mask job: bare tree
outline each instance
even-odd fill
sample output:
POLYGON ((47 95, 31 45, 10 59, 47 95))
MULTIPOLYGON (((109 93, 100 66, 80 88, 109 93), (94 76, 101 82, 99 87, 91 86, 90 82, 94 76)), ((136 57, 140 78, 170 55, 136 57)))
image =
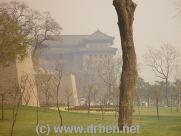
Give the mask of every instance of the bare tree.
POLYGON ((29 89, 27 93, 24 97, 23 95, 23 100, 24 100, 26 107, 28 105, 31 97, 31 95, 29 91, 29 89))
POLYGON ((155 85, 153 89, 154 89, 154 93, 152 94, 155 96, 153 96, 155 99, 156 108, 157 114, 157 119, 159 120, 160 117, 159 112, 159 101, 161 93, 161 90, 160 85, 155 85))
MULTIPOLYGON (((33 26, 32 30, 33 32, 33 36, 35 40, 33 52, 33 56, 35 57, 38 48, 40 49, 41 48, 46 44, 43 43, 47 40, 51 39, 51 36, 48 35, 60 35, 60 33, 62 29, 56 21, 54 20, 49 12, 44 12, 44 14, 40 14, 39 12, 35 11, 32 13, 33 23, 32 21, 33 26)), ((60 40, 62 39, 58 39, 56 40, 60 40)))
POLYGON ((139 95, 137 94, 139 93, 136 93, 137 105, 138 110, 139 120, 141 119, 141 113, 140 109, 141 105, 141 100, 139 95))
MULTIPOLYGON (((118 70, 118 66, 120 68, 122 63, 121 62, 119 57, 119 60, 115 58, 112 57, 114 56, 107 56, 106 58, 102 59, 100 64, 98 64, 97 69, 98 74, 101 79, 107 87, 107 91, 108 105, 110 105, 111 101, 111 97, 115 97, 113 95, 114 91, 113 93, 115 87, 117 87, 117 81, 118 77, 120 79, 121 72, 119 68, 118 70)), ((114 101, 113 99, 112 101, 114 101)))
MULTIPOLYGON (((12 1, 10 2, 8 2, 0 3, 0 13, 4 13, 8 14, 13 21, 21 28, 20 31, 21 34, 24 35, 25 39, 22 44, 31 45, 33 50, 32 51, 33 57, 34 59, 37 54, 38 56, 37 49, 44 47, 45 44, 44 43, 45 41, 51 39, 51 36, 48 35, 60 35, 60 33, 62 29, 56 21, 54 20, 49 12, 40 13, 29 8, 24 2, 12 1)), ((61 38, 60 38, 56 40, 61 40, 61 38)))
POLYGON ((67 107, 68 113, 70 110, 70 97, 72 96, 73 92, 72 93, 71 89, 67 88, 65 91, 66 99, 67 97, 67 107))
POLYGON ((101 119, 104 120, 104 105, 105 107, 104 103, 105 105, 104 101, 104 97, 102 95, 100 98, 100 105, 101 115, 101 119))
POLYGON ((141 119, 141 107, 140 109, 141 105, 141 96, 143 95, 142 92, 146 90, 142 90, 144 89, 146 84, 145 84, 144 80, 140 77, 138 76, 137 84, 136 88, 135 95, 136 98, 135 98, 137 105, 138 111, 139 119, 141 119))
POLYGON ((84 96, 86 97, 87 101, 86 106, 87 104, 88 115, 90 112, 90 106, 92 99, 93 96, 95 101, 95 96, 96 98, 95 93, 96 93, 95 89, 99 83, 98 84, 97 73, 95 72, 97 69, 97 64, 95 62, 95 58, 91 57, 90 57, 86 60, 86 64, 84 64, 83 75, 82 74, 83 80, 83 88, 85 91, 83 92, 85 92, 84 96), (92 65, 93 64, 95 65, 92 65))
POLYGON ((63 74, 63 60, 61 56, 60 57, 58 61, 56 61, 55 68, 55 75, 53 77, 53 81, 55 86, 56 98, 56 107, 57 107, 60 120, 61 125, 63 125, 63 118, 61 113, 59 100, 60 96, 59 98, 59 93, 61 85, 63 74))
POLYGON ((31 78, 31 76, 26 73, 25 74, 27 77, 26 81, 24 81, 25 86, 24 84, 26 90, 22 96, 22 100, 26 106, 28 105, 32 96, 32 91, 33 93, 35 84, 31 78))
POLYGON ((147 54, 145 56, 145 60, 148 66, 152 69, 156 76, 157 77, 165 81, 165 91, 166 105, 169 106, 168 95, 168 86, 169 80, 171 76, 172 73, 173 75, 173 71, 176 66, 177 60, 179 56, 177 50, 172 46, 168 44, 165 44, 158 49, 149 49, 147 54))
POLYGON ((88 114, 90 114, 91 104, 91 94, 92 96, 94 89, 95 91, 95 86, 93 85, 88 85, 88 94, 87 99, 88 101, 87 106, 88 114))
POLYGON ((14 88, 15 92, 14 99, 14 103, 15 103, 17 104, 14 104, 13 109, 13 119, 11 127, 11 136, 13 136, 15 124, 16 124, 16 120, 18 115, 19 109, 21 103, 22 97, 21 88, 20 90, 19 86, 15 86, 14 88))
POLYGON ((118 87, 114 87, 113 96, 114 101, 115 113, 115 120, 117 117, 118 110, 119 102, 119 88, 118 87))
POLYGON ((54 97, 53 96, 52 87, 52 75, 51 75, 47 73, 47 75, 42 78, 40 78, 42 79, 37 82, 39 83, 37 83, 41 90, 43 98, 42 96, 42 99, 45 99, 46 112, 49 108, 49 104, 50 98, 54 97))
POLYGON ((28 88, 25 89, 28 90, 30 93, 32 97, 32 93, 36 101, 36 124, 39 124, 39 105, 40 107, 38 95, 36 94, 34 86, 35 88, 36 84, 32 79, 29 75, 27 81, 27 83, 26 84, 28 88))
POLYGON ((22 103, 23 96, 25 92, 28 79, 28 75, 26 74, 25 74, 21 76, 21 81, 20 83, 15 85, 13 88, 14 92, 16 93, 12 94, 14 97, 13 102, 14 100, 13 104, 14 102, 13 111, 13 119, 11 127, 11 136, 13 136, 15 124, 16 124, 17 118, 19 111, 20 106, 22 103))
POLYGON ((117 110, 118 104, 119 95, 118 82, 116 81, 120 80, 121 71, 122 71, 120 67, 122 66, 122 58, 119 56, 115 57, 111 56, 108 56, 102 60, 100 64, 98 64, 98 74, 101 79, 107 87, 107 93, 105 99, 106 97, 108 101, 108 105, 113 104, 115 108, 115 118, 117 118, 117 114, 118 108, 117 110))
POLYGON ((137 79, 137 68, 136 55, 134 46, 133 35, 133 28, 134 14, 136 6, 136 4, 131 0, 113 0, 113 4, 115 7, 118 17, 118 24, 120 32, 121 41, 122 49, 122 56, 123 62, 121 79, 120 84, 120 89, 119 108, 119 112, 118 125, 120 129, 123 129, 124 124, 129 126, 132 125, 133 104, 134 91, 135 91, 137 79))
POLYGON ((180 105, 181 93, 181 81, 177 79, 175 83, 176 88, 177 92, 176 96, 177 94, 177 102, 176 109, 177 107, 177 112, 179 112, 180 105))
POLYGON ((32 87, 33 96, 35 97, 36 101, 36 124, 39 124, 39 99, 37 95, 35 93, 33 88, 32 87))

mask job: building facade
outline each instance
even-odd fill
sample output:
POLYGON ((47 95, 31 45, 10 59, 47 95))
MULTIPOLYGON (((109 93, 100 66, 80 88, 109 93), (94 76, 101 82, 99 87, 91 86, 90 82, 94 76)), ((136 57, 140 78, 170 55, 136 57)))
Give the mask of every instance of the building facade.
MULTIPOLYGON (((74 74, 76 79, 77 88, 79 97, 84 97, 80 95, 85 91, 86 85, 85 80, 88 82, 91 80, 91 76, 92 76, 92 80, 97 83, 97 77, 93 77, 96 79, 94 80, 92 75, 94 75, 96 70, 98 70, 97 65, 102 63, 107 59, 111 58, 116 54, 117 50, 117 49, 112 47, 114 41, 114 37, 109 36, 105 34, 98 30, 99 31, 97 31, 90 35, 70 35, 52 36, 48 36, 53 40, 49 40, 44 43, 47 47, 44 51, 41 52, 40 61, 39 61, 41 66, 46 69, 52 72, 55 68, 56 61, 62 59, 64 64, 64 70, 65 70, 74 74), (61 39, 62 40, 57 40, 57 39, 61 39)), ((100 78, 99 81, 101 80, 100 78)))

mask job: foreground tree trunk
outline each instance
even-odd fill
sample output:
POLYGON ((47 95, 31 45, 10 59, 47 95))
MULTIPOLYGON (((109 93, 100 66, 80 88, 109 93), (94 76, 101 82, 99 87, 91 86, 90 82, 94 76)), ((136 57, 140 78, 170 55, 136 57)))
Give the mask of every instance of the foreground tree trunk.
POLYGON ((1 110, 2 114, 1 117, 2 115, 1 119, 4 120, 4 100, 5 94, 1 94, 2 101, 1 104, 1 110))
POLYGON ((179 88, 178 92, 177 105, 177 112, 179 112, 180 104, 180 99, 181 93, 181 89, 179 88))
POLYGON ((137 72, 136 55, 134 47, 133 36, 133 28, 134 13, 136 6, 136 4, 131 0, 114 0, 113 3, 115 7, 118 17, 118 24, 120 32, 121 41, 122 49, 123 55, 122 53, 123 60, 122 73, 121 77, 120 92, 119 109, 119 113, 118 124, 120 129, 123 129, 124 124, 129 126, 132 125, 133 102, 134 91, 135 91, 137 79, 137 72))
POLYGON ((166 103, 167 105, 165 106, 169 106, 168 93, 168 77, 166 77, 165 82, 165 89, 166 93, 165 91, 166 95, 166 103))
POLYGON ((159 102, 158 98, 156 98, 156 102, 157 114, 157 118, 159 121, 159 102))

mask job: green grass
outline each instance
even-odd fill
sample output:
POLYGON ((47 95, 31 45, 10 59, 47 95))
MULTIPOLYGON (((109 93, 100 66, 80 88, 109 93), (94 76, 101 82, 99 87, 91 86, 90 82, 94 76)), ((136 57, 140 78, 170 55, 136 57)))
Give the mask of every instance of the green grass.
MULTIPOLYGON (((167 109, 163 108, 160 109, 160 120, 157 120, 156 115, 156 109, 154 108, 142 108, 141 111, 141 118, 139 118, 138 113, 136 108, 135 107, 135 111, 133 119, 134 120, 134 124, 139 124, 140 126, 140 133, 138 134, 132 134, 133 135, 136 136, 181 136, 181 112, 177 113, 174 109, 171 113, 171 111, 168 107, 167 109)), ((92 124, 96 125, 100 124, 105 125, 116 125, 117 123, 117 118, 116 120, 113 113, 106 113, 104 120, 101 120, 101 114, 97 112, 92 112, 89 116, 87 113, 83 112, 70 112, 62 111, 63 121, 64 125, 72 125, 81 126, 79 125, 87 126, 92 124)), ((37 135, 35 130, 36 126, 36 109, 32 107, 21 107, 18 115, 14 133, 14 136, 35 136, 37 135)), ((45 124, 49 124, 50 126, 57 125, 60 123, 58 116, 58 112, 55 110, 51 110, 47 111, 43 108, 40 108, 39 115, 39 117, 40 123, 45 124)), ((10 136, 10 131, 12 120, 12 110, 9 106, 5 106, 5 117, 4 121, 0 120, 0 136, 10 136)), ((94 134, 60 134, 63 136, 70 136, 68 135, 77 136, 93 136, 94 134)), ((132 136, 129 134, 100 134, 96 134, 98 136, 106 136, 104 135, 113 136, 123 135, 132 136)), ((48 136, 56 136, 53 132, 48 136)))

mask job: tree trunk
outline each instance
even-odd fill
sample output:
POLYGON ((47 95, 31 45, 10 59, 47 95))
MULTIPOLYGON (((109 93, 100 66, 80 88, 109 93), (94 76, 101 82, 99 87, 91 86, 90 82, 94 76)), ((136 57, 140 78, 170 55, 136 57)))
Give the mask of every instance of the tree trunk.
POLYGON ((37 98, 36 102, 37 106, 36 104, 36 122, 38 126, 39 123, 39 103, 37 98))
POLYGON ((117 111, 118 103, 118 99, 116 95, 115 100, 115 120, 117 117, 117 111))
POLYGON ((166 85, 166 103, 167 105, 165 106, 169 106, 168 95, 168 79, 166 77, 165 81, 166 85))
POLYGON ((136 55, 134 46, 133 35, 133 26, 134 14, 136 6, 136 4, 131 0, 114 0, 113 3, 115 7, 118 17, 118 24, 120 32, 121 41, 122 49, 122 54, 123 62, 121 79, 120 84, 120 93, 119 108, 119 112, 118 125, 120 129, 123 129, 123 126, 126 125, 131 126, 132 124, 133 103, 134 92, 136 87, 137 77, 137 72, 136 55))
POLYGON ((159 121, 159 103, 158 98, 156 98, 156 102, 157 112, 157 118, 159 121))
POLYGON ((100 106, 101 110, 101 119, 104 120, 104 111, 102 103, 100 106))
POLYGON ((92 88, 90 87, 88 91, 88 104, 87 111, 88 109, 88 114, 90 114, 91 102, 91 92, 92 88))
POLYGON ((14 128, 16 123, 19 110, 22 99, 22 94, 24 93, 20 94, 20 96, 19 98, 17 94, 16 97, 18 97, 17 101, 17 105, 14 105, 13 110, 13 119, 12 123, 11 128, 10 136, 13 136, 14 134, 14 128))
POLYGON ((49 107, 48 101, 49 97, 48 99, 49 95, 48 97, 48 91, 47 89, 45 93, 46 97, 45 95, 46 99, 45 97, 46 101, 45 99, 46 103, 46 113, 48 111, 49 107))
POLYGON ((100 103, 101 115, 101 119, 104 120, 104 102, 103 98, 101 98, 100 103))
POLYGON ((137 104, 138 110, 139 120, 141 120, 141 116, 140 107, 141 105, 140 98, 141 97, 137 96, 137 104))
POLYGON ((4 96, 6 95, 2 94, 1 93, 2 101, 1 109, 2 111, 2 120, 4 120, 4 96))
POLYGON ((148 108, 150 107, 150 97, 147 98, 148 108))
POLYGON ((68 113, 70 109, 70 105, 69 96, 67 96, 67 107, 68 113))
POLYGON ((180 99, 181 91, 179 87, 178 93, 177 104, 177 112, 179 112, 180 104, 180 99))
POLYGON ((61 126, 63 125, 63 118, 60 110, 59 101, 59 89, 58 91, 59 88, 60 82, 57 88, 57 105, 56 103, 57 107, 60 120, 61 126))
POLYGON ((172 97, 171 95, 170 100, 171 111, 172 113, 173 106, 173 102, 172 97))

